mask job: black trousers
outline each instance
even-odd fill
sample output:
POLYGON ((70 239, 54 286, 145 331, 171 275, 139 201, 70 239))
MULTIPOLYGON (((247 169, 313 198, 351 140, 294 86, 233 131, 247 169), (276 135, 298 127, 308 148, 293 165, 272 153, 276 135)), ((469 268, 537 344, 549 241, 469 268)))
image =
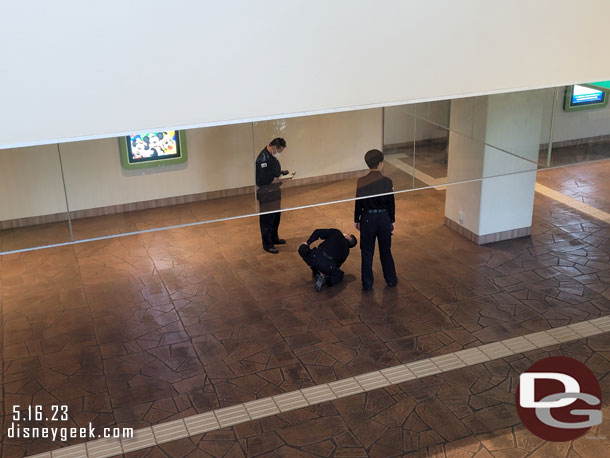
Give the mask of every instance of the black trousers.
MULTIPOLYGON (((279 240, 278 230, 280 222, 281 214, 280 210, 275 212, 265 214, 259 216, 259 220, 261 236, 263 248, 269 248, 274 246, 279 240)), ((281 200, 274 200, 269 202, 259 202, 261 212, 268 212, 281 209, 281 200)))
POLYGON ((394 261, 391 252, 391 241, 392 223, 388 212, 374 213, 365 212, 362 215, 360 223, 360 231, 361 239, 360 243, 362 264, 361 265, 362 284, 364 288, 372 288, 374 280, 372 266, 375 248, 375 241, 378 241, 380 256, 384 278, 387 284, 394 284, 397 280, 394 261))
POLYGON ((330 286, 336 285, 342 281, 345 273, 339 268, 333 260, 323 254, 319 248, 310 249, 308 245, 302 244, 298 250, 299 254, 310 268, 315 275, 322 273, 327 276, 327 284, 330 286))

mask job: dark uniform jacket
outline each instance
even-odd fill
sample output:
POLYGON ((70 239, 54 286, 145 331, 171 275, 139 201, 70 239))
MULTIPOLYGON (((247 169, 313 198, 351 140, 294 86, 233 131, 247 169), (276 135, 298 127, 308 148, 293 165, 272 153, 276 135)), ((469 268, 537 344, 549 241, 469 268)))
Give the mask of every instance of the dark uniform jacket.
POLYGON ((268 202, 282 199, 280 187, 281 183, 273 183, 274 178, 279 177, 281 173, 281 167, 279 161, 265 148, 258 154, 256 161, 256 172, 257 198, 260 202, 268 202))
MULTIPOLYGON (((393 192, 393 183, 391 179, 382 175, 381 172, 374 170, 365 176, 358 179, 356 196, 357 198, 393 192)), ((355 201, 355 209, 354 220, 356 223, 360 222, 362 214, 367 210, 387 210, 392 222, 395 223, 395 202, 393 193, 388 195, 359 199, 355 201)))
POLYGON ((332 258, 336 263, 337 267, 340 267, 348 257, 350 248, 349 245, 350 243, 338 229, 316 229, 311 235, 307 241, 308 245, 320 239, 324 241, 317 247, 320 249, 328 256, 332 258))

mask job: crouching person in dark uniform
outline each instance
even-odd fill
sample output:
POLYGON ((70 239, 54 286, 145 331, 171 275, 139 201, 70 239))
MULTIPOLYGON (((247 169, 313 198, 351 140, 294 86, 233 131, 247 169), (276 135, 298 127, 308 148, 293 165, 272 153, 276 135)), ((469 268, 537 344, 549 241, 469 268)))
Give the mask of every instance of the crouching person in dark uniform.
POLYGON ((344 273, 340 268, 349 255, 349 250, 358 244, 355 236, 351 234, 344 234, 337 229, 317 229, 311 235, 307 241, 302 243, 298 250, 299 254, 310 268, 316 281, 315 285, 317 291, 321 291, 325 285, 331 286, 339 283, 343 280, 344 273), (319 239, 324 240, 316 247, 310 248, 311 244, 319 239))
POLYGON ((393 193, 393 183, 391 179, 382 175, 384 155, 381 151, 375 149, 367 152, 365 156, 365 161, 371 172, 358 180, 357 185, 354 220, 356 229, 360 230, 362 263, 361 270, 363 291, 371 290, 374 280, 372 266, 376 240, 378 244, 384 279, 389 288, 396 286, 398 281, 391 251, 391 238, 395 225, 395 202, 393 193))

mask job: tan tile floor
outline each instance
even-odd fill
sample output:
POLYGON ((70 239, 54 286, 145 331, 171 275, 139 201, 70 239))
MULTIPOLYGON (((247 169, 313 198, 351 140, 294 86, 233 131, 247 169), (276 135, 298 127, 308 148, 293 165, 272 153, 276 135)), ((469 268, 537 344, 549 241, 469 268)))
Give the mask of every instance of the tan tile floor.
MULTIPOLYGON (((143 427, 352 376, 414 360, 594 318, 610 313, 610 227, 541 195, 536 196, 532 237, 477 247, 443 225, 444 191, 428 190, 399 195, 394 251, 400 282, 396 289, 384 288, 378 264, 375 273, 378 281, 372 294, 360 291, 358 251, 346 261, 346 282, 319 295, 313 289, 309 272, 294 251, 316 226, 351 230, 352 202, 286 212, 282 217, 281 235, 289 240, 276 257, 261 251, 256 217, 16 254, 0 256, 0 298, 2 310, 2 400, 4 431, 8 427, 13 406, 68 404, 72 425, 113 425, 143 427)), ((427 406, 439 406, 438 383, 405 382, 408 391, 387 388, 347 398, 347 413, 364 422, 350 425, 334 403, 295 411, 288 419, 279 416, 240 425, 148 451, 149 456, 217 456, 227 453, 254 455, 248 441, 270 456, 298 456, 296 451, 321 456, 366 453, 383 457, 387 446, 399 453, 445 453, 449 456, 526 456, 517 449, 538 453, 537 443, 514 423, 501 423, 510 406, 485 368, 486 399, 469 408, 482 414, 492 431, 480 431, 470 423, 440 424, 437 419, 426 416, 427 406), (400 413, 414 410, 419 414, 396 433, 394 423, 370 426, 369 414, 380 414, 370 396, 387 406, 412 400, 412 408, 400 403, 400 413), (311 443, 301 444, 304 429, 327 432, 311 443), (487 407, 504 402, 505 407, 496 412, 487 407)), ((609 162, 539 173, 539 182, 605 211, 610 210, 609 162)), ((608 380, 608 334, 575 347, 600 366, 600 377, 608 380)), ((58 446, 46 440, 15 441, 4 436, 2 456, 11 457, 42 452, 58 446)), ((308 190, 332 196, 347 195, 352 184, 344 182, 308 190)), ((586 457, 590 447, 609 446, 607 441, 588 441, 567 450, 586 457)), ((452 387, 446 396, 460 396, 452 387)))

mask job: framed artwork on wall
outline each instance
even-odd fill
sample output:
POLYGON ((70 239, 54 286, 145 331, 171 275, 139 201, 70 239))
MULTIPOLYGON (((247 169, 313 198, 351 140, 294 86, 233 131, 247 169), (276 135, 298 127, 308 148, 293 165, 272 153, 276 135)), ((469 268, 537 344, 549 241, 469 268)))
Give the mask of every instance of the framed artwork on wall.
POLYGON ((187 156, 186 139, 186 135, 185 131, 173 131, 165 131, 141 133, 136 133, 123 137, 119 137, 119 142, 122 166, 126 169, 135 169, 176 164, 186 162, 187 156))

